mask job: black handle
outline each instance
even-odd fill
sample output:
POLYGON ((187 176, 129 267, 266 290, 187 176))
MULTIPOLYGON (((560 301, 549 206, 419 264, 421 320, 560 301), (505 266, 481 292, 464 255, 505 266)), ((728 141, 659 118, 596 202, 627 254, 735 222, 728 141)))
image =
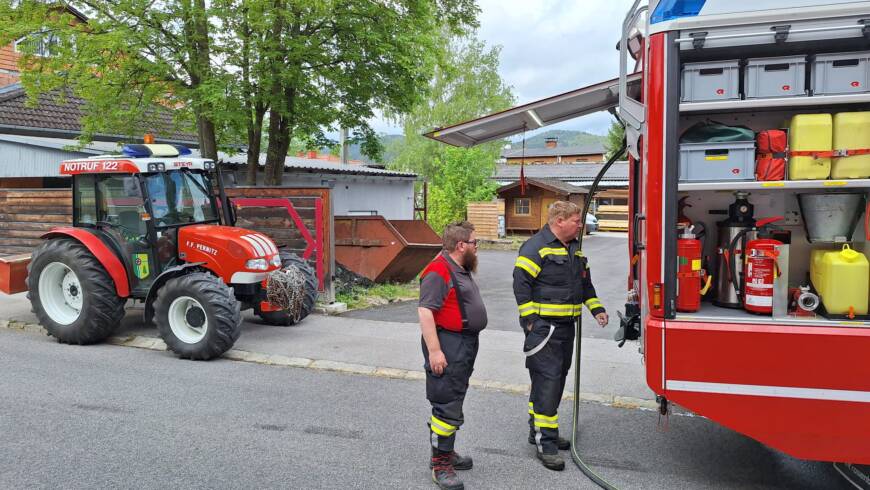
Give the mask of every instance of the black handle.
POLYGON ((646 217, 642 214, 635 214, 633 222, 633 232, 634 242, 633 246, 635 252, 640 250, 644 250, 645 246, 642 242, 638 240, 639 234, 639 225, 641 220, 645 221, 646 217))

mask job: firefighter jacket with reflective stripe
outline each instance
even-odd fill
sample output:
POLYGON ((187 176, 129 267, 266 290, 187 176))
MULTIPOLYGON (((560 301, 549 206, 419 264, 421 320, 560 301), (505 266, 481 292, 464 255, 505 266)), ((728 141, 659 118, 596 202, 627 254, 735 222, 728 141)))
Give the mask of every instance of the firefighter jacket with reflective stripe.
POLYGON ((592 282, 587 260, 580 251, 578 239, 572 240, 567 247, 559 241, 546 224, 540 231, 522 245, 513 272, 513 288, 523 326, 528 325, 539 318, 553 319, 569 319, 580 315, 584 304, 594 316, 606 311, 597 296, 592 282))

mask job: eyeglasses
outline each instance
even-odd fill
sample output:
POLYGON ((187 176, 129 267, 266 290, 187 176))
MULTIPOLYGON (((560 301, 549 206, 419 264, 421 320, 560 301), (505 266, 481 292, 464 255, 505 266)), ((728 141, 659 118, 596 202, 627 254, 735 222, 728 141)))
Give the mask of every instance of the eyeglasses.
POLYGON ((478 245, 479 241, 476 239, 472 240, 468 240, 462 241, 462 243, 466 243, 468 244, 476 247, 478 245))

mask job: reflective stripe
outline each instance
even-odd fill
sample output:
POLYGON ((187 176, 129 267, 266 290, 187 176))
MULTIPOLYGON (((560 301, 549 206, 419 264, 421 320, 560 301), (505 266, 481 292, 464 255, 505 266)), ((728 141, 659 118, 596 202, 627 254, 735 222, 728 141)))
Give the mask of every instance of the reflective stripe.
POLYGON ((524 270, 529 273, 532 277, 536 277, 541 272, 541 268, 530 259, 523 256, 519 256, 515 262, 515 266, 524 270))
POLYGON ((545 247, 538 250, 539 256, 543 258, 548 255, 555 255, 566 256, 569 254, 565 248, 555 248, 545 247))
POLYGON ((551 416, 549 416, 537 413, 533 413, 535 419, 533 424, 538 427, 549 428, 558 428, 558 414, 551 416))
POLYGON ((534 314, 545 316, 563 317, 568 316, 579 316, 582 312, 583 304, 546 304, 534 302, 528 302, 519 306, 520 316, 522 317, 534 314))
POLYGON ((432 431, 438 434, 443 436, 448 437, 454 434, 457 429, 457 427, 447 423, 439 419, 433 415, 430 419, 430 426, 432 431))
POLYGON ((431 424, 430 427, 432 432, 441 436, 448 437, 452 436, 453 435, 455 431, 445 431, 433 424, 431 424))
POLYGON ((598 298, 591 298, 587 300, 586 299, 585 304, 590 311, 596 308, 603 308, 603 305, 598 298))
POLYGON ((533 410, 533 402, 530 401, 529 404, 529 408, 528 412, 530 415, 534 415, 535 412, 533 410))
POLYGON ((521 317, 530 315, 539 311, 534 302, 529 302, 518 306, 519 313, 521 317))
POLYGON ((575 256, 582 257, 584 257, 584 255, 581 250, 577 250, 576 252, 575 250, 575 256))

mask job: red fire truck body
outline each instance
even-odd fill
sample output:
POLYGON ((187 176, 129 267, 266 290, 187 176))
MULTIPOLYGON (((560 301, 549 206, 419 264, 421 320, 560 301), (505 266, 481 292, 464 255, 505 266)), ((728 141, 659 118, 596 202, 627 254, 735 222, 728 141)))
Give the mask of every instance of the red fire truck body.
MULTIPOLYGON (((735 60, 734 69, 744 75, 748 61, 773 57, 804 57, 807 71, 820 69, 813 60, 829 53, 849 53, 870 58, 870 2, 758 0, 752 3, 717 0, 651 0, 647 7, 635 2, 625 21, 620 43, 621 79, 594 85, 428 133, 429 138, 465 148, 598 111, 616 109, 626 128, 629 172, 629 298, 640 306, 641 346, 647 384, 660 399, 670 401, 796 458, 870 465, 870 317, 845 317, 811 312, 801 317, 773 300, 772 314, 759 315, 740 307, 717 307, 707 297, 698 312, 686 313, 676 311, 678 258, 678 201, 686 196, 692 204, 692 218, 705 224, 704 257, 722 260, 722 247, 714 243, 716 215, 734 202, 734 191, 747 192, 757 217, 778 216, 792 243, 777 252, 779 288, 772 293, 785 302, 791 287, 807 285, 811 250, 832 244, 811 243, 805 224, 809 210, 799 207, 800 193, 850 192, 868 202, 870 178, 763 181, 747 180, 685 181, 680 173, 680 140, 685 131, 698 122, 713 120, 757 131, 780 128, 796 114, 870 111, 870 91, 859 90, 846 94, 813 93, 812 72, 806 72, 807 92, 793 97, 746 97, 748 74, 737 85, 742 95, 724 100, 692 100, 683 94, 685 64, 735 60)), ((870 231, 859 227, 850 244, 870 256, 870 231)), ((705 272, 716 276, 712 262, 705 272)))

